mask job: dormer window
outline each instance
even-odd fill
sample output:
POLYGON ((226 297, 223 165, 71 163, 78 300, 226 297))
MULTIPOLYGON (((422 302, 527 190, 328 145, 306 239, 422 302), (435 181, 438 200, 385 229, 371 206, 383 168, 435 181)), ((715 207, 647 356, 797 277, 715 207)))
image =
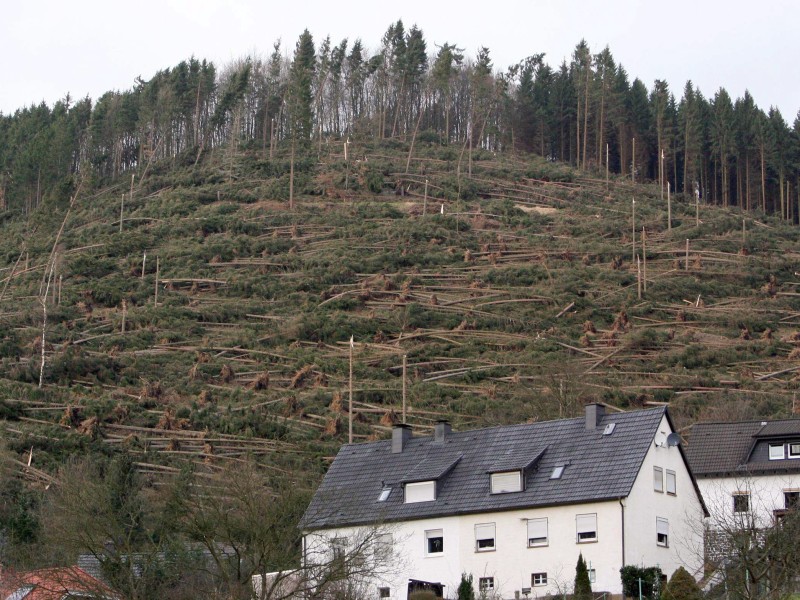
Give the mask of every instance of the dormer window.
POLYGON ((491 474, 491 494, 497 494, 517 492, 522 491, 522 472, 518 470, 506 472, 494 473, 491 474))
POLYGON ((785 458, 784 448, 784 444, 769 444, 769 460, 781 460, 785 458))
POLYGON ((793 442, 788 444, 788 457, 791 459, 796 459, 800 458, 800 442, 793 442))
POLYGON ((436 481, 420 481, 422 482, 406 483, 405 486, 405 503, 413 503, 433 501, 436 499, 436 481))

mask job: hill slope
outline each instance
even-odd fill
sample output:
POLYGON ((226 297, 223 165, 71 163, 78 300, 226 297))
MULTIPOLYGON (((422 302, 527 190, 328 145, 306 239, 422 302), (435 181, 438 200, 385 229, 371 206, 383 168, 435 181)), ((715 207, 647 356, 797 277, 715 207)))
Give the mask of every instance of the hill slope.
POLYGON ((6 213, 0 226, 0 405, 4 441, 20 458, 32 449, 34 469, 25 473, 44 481, 70 453, 132 452, 142 471, 163 474, 187 461, 213 473, 254 455, 263 465, 315 480, 346 436, 350 339, 353 335, 355 441, 383 436, 402 414, 403 356, 407 362, 407 421, 420 431, 445 417, 461 428, 574 415, 588 399, 623 408, 667 401, 680 426, 699 418, 789 415, 797 387, 800 306, 796 272, 798 229, 770 217, 757 218, 672 197, 670 228, 666 198, 656 186, 599 179, 541 159, 476 152, 470 164, 453 149, 422 145, 409 162, 409 147, 388 142, 352 148, 349 162, 331 146, 321 155, 297 160, 292 175, 288 155, 269 162, 260 152, 217 149, 195 167, 192 161, 159 164, 132 180, 81 183, 71 206, 44 206, 26 220, 6 213), (41 334, 46 311, 45 362, 40 389, 41 334))

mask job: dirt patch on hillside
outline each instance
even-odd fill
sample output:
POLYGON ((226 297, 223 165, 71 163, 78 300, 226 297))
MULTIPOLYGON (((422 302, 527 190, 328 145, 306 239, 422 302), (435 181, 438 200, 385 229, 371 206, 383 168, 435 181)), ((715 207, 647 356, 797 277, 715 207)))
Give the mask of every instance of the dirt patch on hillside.
POLYGON ((516 204, 514 206, 524 212, 529 213, 543 214, 544 215, 557 213, 559 209, 552 207, 533 206, 516 204))

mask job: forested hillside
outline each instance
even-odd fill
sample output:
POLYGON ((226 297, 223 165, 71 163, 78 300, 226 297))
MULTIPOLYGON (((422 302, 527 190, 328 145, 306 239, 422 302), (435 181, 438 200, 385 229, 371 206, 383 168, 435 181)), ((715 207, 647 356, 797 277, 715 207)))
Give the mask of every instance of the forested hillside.
POLYGON ((746 98, 732 108, 729 154, 715 150, 715 112, 723 92, 709 103, 690 89, 680 102, 633 84, 605 51, 595 58, 580 44, 574 62, 555 72, 537 57, 506 74, 493 73, 487 51, 471 62, 452 44, 437 48, 430 64, 423 33, 397 24, 386 33, 383 52, 369 57, 359 44, 317 45, 304 33, 289 64, 277 47, 271 61, 245 60, 219 75, 212 65, 193 60, 98 101, 30 108, 2 118, 0 138, 4 200, 0 228, 0 563, 23 566, 73 564, 80 552, 104 556, 116 587, 132 598, 196 598, 212 589, 222 597, 248 597, 249 576, 294 565, 299 547, 295 525, 314 486, 353 425, 353 441, 381 438, 403 417, 419 433, 429 433, 437 419, 450 419, 457 429, 574 416, 591 400, 623 410, 666 402, 685 437, 696 420, 786 416, 798 411, 800 336, 796 163, 789 159, 799 140, 774 111, 767 117, 746 98), (743 109, 752 112, 752 135, 739 147, 743 109), (145 577, 130 577, 132 555, 149 566, 145 577), (196 558, 200 550, 217 562, 211 576, 196 558), (235 558, 219 557, 220 548, 235 548, 235 558))
POLYGON ((773 212, 797 223, 800 184, 800 118, 790 126, 778 110, 759 108, 748 93, 734 100, 723 88, 706 97, 688 81, 682 90, 671 90, 663 79, 649 84, 629 75, 607 47, 596 54, 582 40, 575 48, 570 62, 551 66, 543 54, 532 54, 503 72, 495 71, 488 47, 471 57, 454 43, 428 44, 422 31, 399 21, 388 28, 378 49, 370 53, 359 40, 315 41, 307 31, 301 35, 289 60, 279 41, 268 58, 248 57, 218 70, 214 64, 192 58, 145 80, 138 78, 133 89, 109 92, 95 101, 67 97, 53 106, 34 106, 0 117, 0 208, 29 211, 49 195, 69 196, 75 181, 70 177, 84 169, 101 178, 144 169, 155 161, 193 154, 198 160, 203 151, 229 143, 270 150, 290 140, 320 148, 332 139, 418 139, 496 151, 526 151, 588 169, 670 184, 673 191, 694 192, 695 185, 705 202, 773 212))

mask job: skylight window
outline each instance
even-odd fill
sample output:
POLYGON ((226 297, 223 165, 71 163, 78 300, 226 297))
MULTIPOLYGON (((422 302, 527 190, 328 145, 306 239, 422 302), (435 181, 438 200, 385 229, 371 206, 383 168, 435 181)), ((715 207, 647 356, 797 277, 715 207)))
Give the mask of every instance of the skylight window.
POLYGON ((565 469, 565 465, 558 465, 554 467, 550 477, 550 479, 560 479, 562 476, 565 469))
POLYGON ((605 436, 611 435, 615 429, 616 425, 615 423, 608 423, 604 429, 603 434, 605 436))
POLYGON ((391 487, 384 487, 381 492, 379 496, 377 501, 380 502, 385 502, 388 498, 391 492, 391 487))

